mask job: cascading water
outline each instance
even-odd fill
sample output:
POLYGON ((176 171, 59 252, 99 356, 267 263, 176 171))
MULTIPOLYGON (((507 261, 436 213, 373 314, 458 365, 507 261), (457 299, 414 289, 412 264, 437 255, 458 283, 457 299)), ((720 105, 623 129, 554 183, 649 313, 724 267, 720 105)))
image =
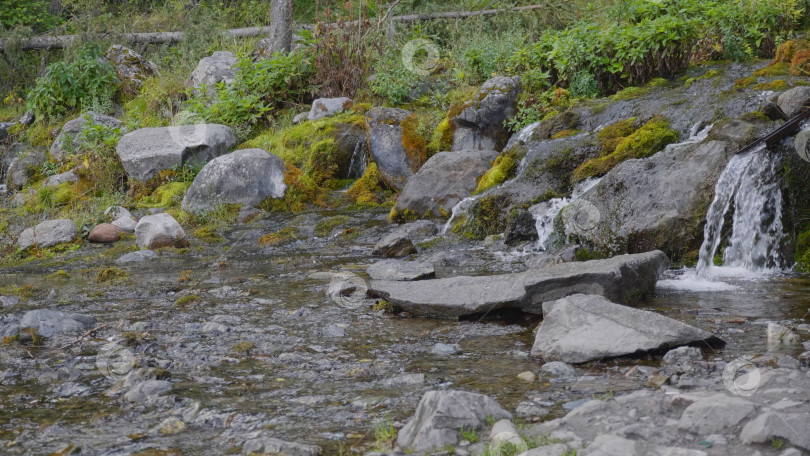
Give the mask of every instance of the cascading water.
POLYGON ((708 211, 704 231, 704 240, 700 250, 697 272, 698 279, 711 279, 714 259, 720 245, 724 221, 729 210, 733 209, 732 234, 723 255, 724 266, 756 271, 779 265, 778 244, 784 236, 781 218, 782 198, 777 172, 779 157, 771 153, 763 145, 757 149, 734 156, 723 171, 715 189, 715 197, 708 211))
POLYGON ((578 198, 599 183, 602 178, 590 178, 577 183, 574 187, 572 194, 570 198, 555 198, 543 203, 532 206, 529 210, 536 222, 535 226, 538 234, 538 240, 535 245, 539 250, 546 250, 549 239, 553 231, 553 222, 562 209, 572 201, 578 198))
POLYGON ((364 174, 367 165, 366 154, 363 145, 365 144, 365 140, 357 142, 351 159, 348 173, 347 178, 351 178, 353 174, 359 178, 364 174), (355 169, 355 164, 356 160, 358 164, 358 168, 356 173, 354 173, 355 169))

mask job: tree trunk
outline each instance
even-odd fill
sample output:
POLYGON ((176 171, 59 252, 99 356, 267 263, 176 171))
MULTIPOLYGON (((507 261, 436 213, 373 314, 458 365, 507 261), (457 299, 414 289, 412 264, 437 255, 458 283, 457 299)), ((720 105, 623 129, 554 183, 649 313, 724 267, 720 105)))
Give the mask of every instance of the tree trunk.
POLYGON ((270 53, 281 52, 287 53, 291 51, 292 41, 293 15, 293 0, 272 0, 271 7, 271 20, 269 38, 271 44, 270 49, 270 53))

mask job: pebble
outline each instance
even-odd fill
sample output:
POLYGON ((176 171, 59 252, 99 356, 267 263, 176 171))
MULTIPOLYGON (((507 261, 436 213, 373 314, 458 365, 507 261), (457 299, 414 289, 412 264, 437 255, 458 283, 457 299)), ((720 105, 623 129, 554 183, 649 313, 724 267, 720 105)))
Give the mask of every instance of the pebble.
POLYGON ((522 381, 530 383, 536 381, 537 377, 533 372, 529 371, 525 371, 517 375, 517 378, 522 381))

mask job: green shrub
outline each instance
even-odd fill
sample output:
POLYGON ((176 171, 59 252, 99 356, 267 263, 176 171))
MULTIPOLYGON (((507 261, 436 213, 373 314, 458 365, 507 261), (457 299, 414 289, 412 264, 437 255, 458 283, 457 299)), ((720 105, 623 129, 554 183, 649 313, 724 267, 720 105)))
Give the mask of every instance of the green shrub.
POLYGON ((32 28, 36 32, 43 32, 48 30, 59 24, 62 20, 57 16, 51 15, 48 11, 48 6, 50 2, 45 0, 4 0, 0 12, 0 24, 3 28, 10 29, 16 26, 27 26, 32 28))
POLYGON ((112 108, 112 102, 120 86, 120 82, 112 65, 102 57, 100 46, 88 44, 78 52, 76 59, 69 63, 58 62, 48 66, 45 75, 38 79, 34 88, 28 94, 30 107, 39 115, 47 118, 64 116, 73 112, 88 109, 109 113, 112 108))

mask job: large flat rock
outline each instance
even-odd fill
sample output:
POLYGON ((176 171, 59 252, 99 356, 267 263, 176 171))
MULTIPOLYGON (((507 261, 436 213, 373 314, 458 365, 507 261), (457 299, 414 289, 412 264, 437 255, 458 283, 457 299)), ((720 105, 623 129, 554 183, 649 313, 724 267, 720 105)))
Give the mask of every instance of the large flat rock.
POLYGON ((415 316, 426 317, 455 318, 484 313, 501 309, 516 309, 535 314, 542 314, 542 303, 578 293, 603 296, 612 301, 629 305, 652 292, 661 273, 668 267, 669 260, 660 250, 641 254, 617 256, 609 259, 559 264, 548 268, 530 270, 520 273, 489 276, 464 276, 415 282, 386 281, 376 280, 371 282, 369 291, 415 316))
POLYGON ((711 333, 656 313, 616 304, 601 296, 577 294, 555 301, 538 330, 531 355, 549 361, 561 361, 569 363, 583 363, 598 360, 642 353, 696 343, 704 343, 710 346, 722 346, 723 342, 711 333))

